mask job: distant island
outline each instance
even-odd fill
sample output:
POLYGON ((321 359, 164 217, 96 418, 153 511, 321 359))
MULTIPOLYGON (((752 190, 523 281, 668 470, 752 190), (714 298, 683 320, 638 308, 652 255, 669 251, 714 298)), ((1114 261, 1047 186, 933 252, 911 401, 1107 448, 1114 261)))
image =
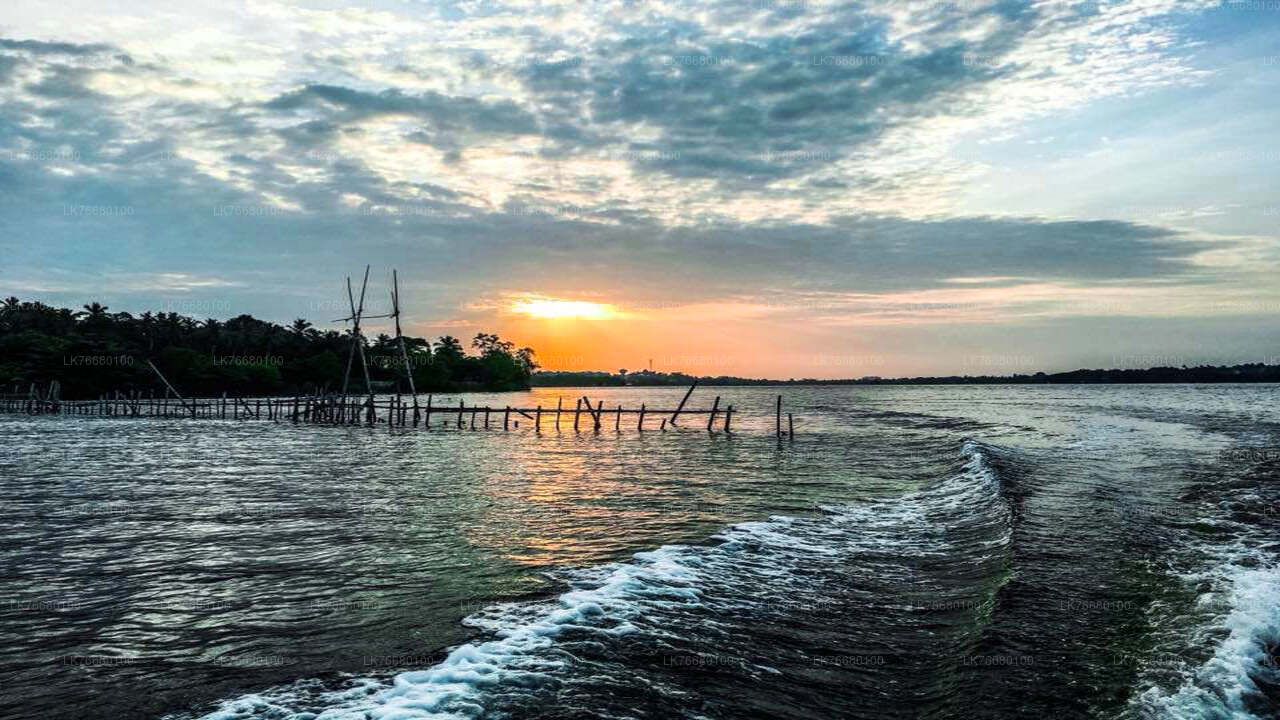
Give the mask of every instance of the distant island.
MULTIPOLYGON (((183 395, 209 396, 231 391, 245 396, 300 395, 341 391, 353 345, 351 332, 317 329, 301 317, 287 327, 243 315, 224 321, 210 318, 199 320, 172 312, 114 313, 96 301, 77 311, 11 297, 0 302, 0 392, 27 392, 33 384, 42 389, 58 381, 63 399, 95 398, 104 393, 156 390, 163 387, 147 361, 153 362, 183 395)), ((493 334, 480 333, 472 340, 469 354, 458 339, 445 335, 434 342, 406 335, 404 355, 395 339, 385 334, 361 339, 370 377, 367 388, 358 353, 351 361, 349 393, 408 392, 405 359, 419 392, 504 391, 528 389, 531 375, 538 367, 531 348, 519 348, 493 334)))
POLYGON ((600 372, 537 372, 531 378, 531 385, 545 387, 576 386, 686 386, 697 380, 701 385, 716 386, 818 385, 948 385, 971 384, 1125 384, 1150 383, 1280 383, 1280 366, 1256 363, 1231 366, 1165 367, 1143 369, 1084 369, 1055 373, 1016 374, 1007 376, 951 376, 896 378, 867 377, 844 379, 797 379, 779 380, 744 378, 729 376, 695 376, 677 372, 665 373, 646 370, 614 373, 600 372))

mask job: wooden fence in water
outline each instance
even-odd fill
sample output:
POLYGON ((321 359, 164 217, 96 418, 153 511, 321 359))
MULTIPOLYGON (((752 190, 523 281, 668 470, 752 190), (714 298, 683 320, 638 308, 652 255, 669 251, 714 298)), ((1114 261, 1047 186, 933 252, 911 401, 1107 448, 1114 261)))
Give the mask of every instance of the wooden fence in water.
MULTIPOLYGON (((241 420, 259 420, 305 424, 399 428, 517 429, 522 421, 537 434, 547 429, 597 432, 610 426, 617 432, 634 426, 637 431, 676 429, 681 418, 706 416, 706 431, 731 433, 735 410, 733 404, 722 408, 717 395, 710 409, 685 408, 698 383, 693 384, 675 409, 655 409, 641 403, 640 408, 605 407, 603 399, 594 402, 586 395, 576 399, 573 409, 566 408, 561 397, 555 407, 467 406, 464 398, 455 406, 434 405, 434 395, 396 395, 383 398, 334 394, 285 398, 246 398, 224 394, 218 398, 183 398, 177 396, 118 392, 92 400, 70 401, 58 399, 52 387, 47 396, 32 389, 29 393, 0 395, 0 412, 42 415, 241 420)), ((782 398, 779 394, 775 408, 775 432, 778 437, 794 437, 794 421, 789 413, 783 428, 782 398)))

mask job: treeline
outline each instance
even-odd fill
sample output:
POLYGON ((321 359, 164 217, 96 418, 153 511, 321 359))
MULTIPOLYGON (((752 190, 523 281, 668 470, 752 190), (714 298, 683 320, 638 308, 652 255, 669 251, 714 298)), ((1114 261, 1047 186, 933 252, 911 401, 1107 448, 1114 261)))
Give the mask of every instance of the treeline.
POLYGON ((1229 366, 1160 367, 1145 369, 1084 369, 1055 373, 1038 372, 1030 375, 925 377, 882 379, 874 381, 852 381, 861 384, 1119 384, 1162 383, 1271 383, 1280 382, 1280 366, 1254 363, 1229 366))
POLYGON ((798 385, 937 385, 960 384, 1124 384, 1149 383, 1280 383, 1280 366, 1255 363, 1230 366, 1161 367, 1146 369, 1085 369, 1056 373, 1015 374, 1008 376, 931 376, 904 378, 867 377, 854 379, 799 379, 777 380, 744 378, 728 376, 693 376, 682 373, 665 373, 646 371, 612 373, 602 372, 540 372, 533 375, 531 382, 533 386, 687 386, 696 379, 701 385, 727 386, 798 385))
POLYGON ((716 377, 697 377, 678 372, 672 373, 664 373, 645 370, 630 372, 623 370, 617 373, 583 371, 579 372, 556 371, 535 373, 531 379, 532 386, 555 387, 655 386, 687 386, 696 380, 705 385, 756 385, 776 384, 777 381, 753 380, 726 376, 716 377))
MULTIPOLYGON (((32 382, 43 389, 56 379, 64 399, 92 398, 113 391, 163 391, 163 384, 146 362, 151 359, 184 396, 209 396, 226 392, 244 395, 290 395, 340 391, 352 345, 351 333, 317 329, 301 318, 286 327, 245 315, 223 321, 211 318, 199 320, 172 312, 129 314, 92 303, 77 311, 9 297, 0 304, 0 392, 26 392, 32 382)), ((435 341, 405 336, 405 353, 417 390, 427 393, 471 390, 500 391, 527 389, 536 365, 532 348, 519 348, 495 335, 481 333, 473 339, 469 353, 458 339, 446 335, 435 341)), ((396 338, 384 334, 363 339, 371 387, 366 388, 358 354, 352 363, 349 393, 408 391, 405 366, 396 338)))

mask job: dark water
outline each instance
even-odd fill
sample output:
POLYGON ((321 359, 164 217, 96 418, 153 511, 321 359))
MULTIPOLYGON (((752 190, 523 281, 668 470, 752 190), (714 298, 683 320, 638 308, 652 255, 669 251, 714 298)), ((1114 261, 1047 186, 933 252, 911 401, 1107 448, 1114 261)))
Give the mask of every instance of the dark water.
MULTIPOLYGON (((784 388, 800 436, 792 444, 771 438, 773 389, 702 389, 736 405, 734 437, 709 436, 692 420, 681 432, 528 433, 314 428, 244 422, 0 417, 0 547, 0 716, 43 718, 709 718, 1264 718, 1280 713, 1280 387, 1274 386, 784 388)), ((681 390, 591 389, 607 405, 674 405, 681 390)), ((553 406, 561 389, 494 401, 553 406)))

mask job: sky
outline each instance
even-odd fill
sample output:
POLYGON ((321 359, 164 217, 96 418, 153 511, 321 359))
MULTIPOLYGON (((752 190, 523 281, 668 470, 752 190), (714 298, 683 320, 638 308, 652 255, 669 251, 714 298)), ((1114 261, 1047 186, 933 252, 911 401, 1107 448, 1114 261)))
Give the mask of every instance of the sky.
POLYGON ((160 310, 221 319, 245 313, 284 324, 300 316, 324 328, 348 314, 345 280, 371 265, 369 311, 386 312, 391 268, 397 269, 407 333, 424 336, 494 333, 534 348, 550 370, 653 370, 776 378, 1025 373, 1079 368, 1280 361, 1280 0, 997 1, 645 0, 372 0, 361 4, 307 0, 224 0, 201 7, 150 0, 7 0, 0 14, 0 294, 71 307, 98 300, 116 311, 160 310))

